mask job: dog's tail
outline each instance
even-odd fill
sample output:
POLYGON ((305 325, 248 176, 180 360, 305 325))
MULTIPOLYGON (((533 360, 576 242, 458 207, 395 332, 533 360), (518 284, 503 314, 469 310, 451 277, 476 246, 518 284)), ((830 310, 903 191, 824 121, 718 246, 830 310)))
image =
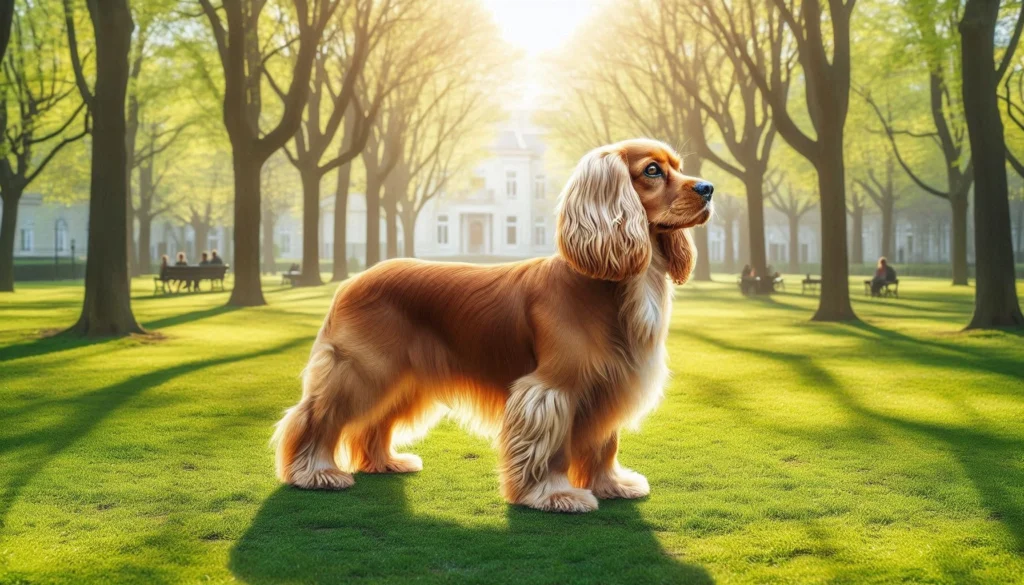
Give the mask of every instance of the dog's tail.
POLYGON ((321 428, 322 418, 330 415, 330 409, 325 407, 330 401, 325 395, 336 383, 339 361, 333 345, 319 339, 314 343, 307 365, 302 372, 303 388, 303 398, 297 405, 287 410, 284 416, 277 424, 271 443, 276 446, 276 475, 283 482, 288 482, 294 474, 293 463, 300 462, 312 462, 328 455, 309 451, 323 448, 321 442, 311 435, 316 428, 321 428))

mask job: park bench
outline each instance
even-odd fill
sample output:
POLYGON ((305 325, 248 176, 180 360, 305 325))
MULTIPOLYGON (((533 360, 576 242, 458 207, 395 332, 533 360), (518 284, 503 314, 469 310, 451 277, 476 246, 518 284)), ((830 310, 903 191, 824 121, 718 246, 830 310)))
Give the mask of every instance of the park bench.
POLYGON ((184 284, 206 280, 211 281, 211 289, 216 290, 216 284, 220 283, 220 289, 224 291, 224 280, 228 266, 223 264, 215 264, 211 265, 179 266, 168 266, 162 269, 161 274, 154 277, 154 293, 160 291, 165 292, 179 292, 184 284))
MULTIPOLYGON (((897 278, 890 281, 886 281, 884 287, 880 292, 880 296, 884 296, 887 297, 892 296, 898 299, 899 295, 898 291, 899 285, 899 279, 897 278)), ((872 279, 866 279, 864 282, 864 294, 869 295, 871 291, 871 287, 872 279)))
POLYGON ((298 270, 290 270, 286 272, 282 272, 282 278, 281 285, 288 284, 294 287, 298 279, 302 272, 298 270))
MULTIPOLYGON (((743 294, 749 294, 751 290, 756 289, 761 277, 746 278, 738 277, 737 280, 737 284, 743 294)), ((772 279, 773 291, 785 290, 785 284, 784 279, 781 275, 772 279)))
POLYGON ((810 292, 815 293, 819 292, 820 286, 822 281, 820 277, 818 278, 812 278, 810 274, 807 274, 805 278, 802 281, 802 285, 801 294, 804 294, 809 291, 810 292))

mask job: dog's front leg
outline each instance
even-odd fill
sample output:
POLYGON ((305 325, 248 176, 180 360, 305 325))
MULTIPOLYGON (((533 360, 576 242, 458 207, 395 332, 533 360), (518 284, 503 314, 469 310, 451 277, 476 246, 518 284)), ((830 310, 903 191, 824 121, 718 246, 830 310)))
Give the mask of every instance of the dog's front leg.
POLYGON ((570 398, 564 391, 554 388, 533 376, 526 376, 516 381, 511 387, 499 437, 501 481, 502 494, 510 503, 519 504, 546 511, 577 513, 592 511, 598 507, 598 502, 590 490, 572 487, 567 476, 570 458, 570 432, 574 410, 570 398))

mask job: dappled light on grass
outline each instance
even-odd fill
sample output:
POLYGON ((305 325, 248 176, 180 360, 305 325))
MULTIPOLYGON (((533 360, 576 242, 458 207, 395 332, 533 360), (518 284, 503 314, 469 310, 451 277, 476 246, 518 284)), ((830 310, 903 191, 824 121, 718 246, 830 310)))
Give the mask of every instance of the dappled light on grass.
POLYGON ((23 287, 0 308, 9 317, 0 323, 0 529, 0 573, 10 580, 74 583, 124 581, 359 582, 633 582, 694 583, 828 580, 855 582, 1011 582, 1024 572, 1024 403, 1020 336, 1007 332, 960 332, 971 311, 970 290, 953 289, 944 281, 906 278, 899 300, 853 297, 860 324, 810 323, 817 298, 791 293, 752 299, 742 297, 731 278, 677 289, 668 347, 673 374, 662 405, 637 432, 623 434, 621 461, 649 477, 651 496, 637 502, 603 502, 597 512, 583 516, 555 516, 509 507, 498 496, 495 454, 489 442, 446 422, 408 450, 424 458, 425 471, 407 476, 360 476, 346 493, 308 492, 278 486, 268 443, 273 424, 301 392, 298 377, 336 286, 290 289, 266 283, 270 307, 223 309, 226 293, 154 297, 136 280, 136 315, 164 340, 148 344, 129 339, 70 345, 38 333, 71 312, 81 290, 71 285, 23 287), (34 308, 36 296, 55 301, 57 310, 34 308))

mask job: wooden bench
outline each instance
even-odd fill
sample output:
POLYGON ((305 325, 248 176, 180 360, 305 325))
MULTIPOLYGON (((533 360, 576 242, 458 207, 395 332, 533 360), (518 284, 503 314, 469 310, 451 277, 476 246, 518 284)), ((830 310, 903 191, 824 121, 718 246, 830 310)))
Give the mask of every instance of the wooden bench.
POLYGON ((301 274, 301 271, 297 270, 290 270, 286 272, 282 272, 282 278, 281 285, 289 284, 293 287, 295 286, 297 281, 301 274))
POLYGON ((198 283, 205 279, 211 281, 211 290, 216 290, 216 284, 220 283, 220 289, 224 291, 224 281, 228 266, 224 264, 211 264, 207 265, 181 266, 169 266, 163 269, 160 275, 154 277, 154 293, 161 291, 165 293, 170 292, 179 292, 183 284, 198 283))
POLYGON ((821 278, 812 278, 809 273, 802 281, 802 285, 801 294, 804 294, 809 291, 813 293, 819 292, 821 283, 822 282, 821 278))
MULTIPOLYGON (((756 290, 760 284, 761 277, 746 278, 738 277, 737 280, 737 284, 743 294, 748 294, 751 292, 756 290)), ((785 283, 783 277, 780 276, 773 278, 772 283, 773 291, 785 290, 785 283)))
MULTIPOLYGON (((892 296, 898 299, 899 295, 898 291, 899 285, 899 278, 891 281, 886 281, 884 286, 879 295, 887 297, 892 296)), ((866 279, 864 282, 864 293, 867 297, 871 292, 871 286, 873 279, 866 279)))

